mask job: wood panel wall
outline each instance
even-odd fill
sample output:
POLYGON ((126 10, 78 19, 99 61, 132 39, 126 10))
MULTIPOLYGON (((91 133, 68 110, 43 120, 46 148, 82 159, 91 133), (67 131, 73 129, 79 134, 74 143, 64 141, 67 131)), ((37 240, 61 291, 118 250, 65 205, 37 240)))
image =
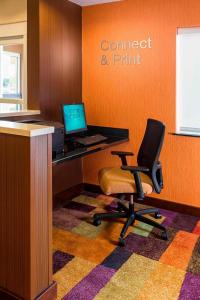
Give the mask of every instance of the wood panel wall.
MULTIPOLYGON (((28 96, 28 107, 31 109, 40 109, 43 117, 48 120, 62 121, 61 107, 61 103, 82 102, 82 11, 81 7, 66 0, 29 0, 28 3, 28 96)), ((53 172, 56 174, 56 179, 53 183, 53 187, 54 193, 60 192, 72 186, 74 186, 82 182, 82 164, 80 159, 75 162, 66 163, 59 173, 60 167, 55 167, 53 172)))
POLYGON ((52 240, 52 182, 51 135, 41 136, 32 138, 10 135, 0 134, 0 237, 0 291, 8 292, 22 299, 30 300, 34 299, 53 284, 52 279, 52 252, 51 248, 52 240))
POLYGON ((60 106, 63 103, 79 102, 82 101, 82 11, 80 6, 65 0, 29 0, 28 3, 28 105, 29 109, 36 109, 40 108, 43 115, 49 120, 62 121, 60 106))
POLYGON ((40 48, 39 47, 39 0, 28 0, 27 3, 27 84, 28 88, 27 92, 28 100, 28 109, 36 110, 40 109, 39 86, 40 86, 39 77, 40 64, 39 59, 40 48))
POLYGON ((66 0, 40 0, 40 106, 42 111, 47 118, 62 121, 60 106, 63 103, 78 102, 82 101, 82 18, 81 7, 78 6, 66 0))

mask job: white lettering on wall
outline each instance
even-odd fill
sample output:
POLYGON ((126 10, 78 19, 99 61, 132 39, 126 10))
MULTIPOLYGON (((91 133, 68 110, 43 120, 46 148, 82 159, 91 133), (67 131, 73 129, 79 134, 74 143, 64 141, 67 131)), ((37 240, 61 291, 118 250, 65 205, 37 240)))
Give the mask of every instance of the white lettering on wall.
POLYGON ((121 41, 123 40, 116 41, 102 40, 100 44, 101 51, 103 51, 101 58, 101 65, 137 65, 141 64, 142 59, 141 52, 146 49, 151 49, 152 47, 152 40, 149 36, 147 39, 139 40, 135 40, 121 41))

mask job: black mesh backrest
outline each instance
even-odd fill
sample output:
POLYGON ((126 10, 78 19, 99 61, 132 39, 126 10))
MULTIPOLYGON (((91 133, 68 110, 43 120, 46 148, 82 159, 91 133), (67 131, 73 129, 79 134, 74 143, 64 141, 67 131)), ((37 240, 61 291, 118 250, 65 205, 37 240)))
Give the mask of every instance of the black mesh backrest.
POLYGON ((152 119, 148 119, 146 128, 144 136, 138 153, 137 160, 139 166, 144 166, 149 168, 151 173, 154 166, 154 164, 158 162, 159 158, 159 157, 163 143, 165 131, 165 126, 162 122, 152 119))

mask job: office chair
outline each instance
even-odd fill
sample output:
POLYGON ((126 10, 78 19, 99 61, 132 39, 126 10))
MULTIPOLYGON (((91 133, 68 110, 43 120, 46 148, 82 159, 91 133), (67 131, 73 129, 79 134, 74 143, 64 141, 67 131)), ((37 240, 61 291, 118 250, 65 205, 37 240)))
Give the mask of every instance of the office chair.
POLYGON ((111 151, 111 155, 117 155, 121 160, 122 165, 121 168, 104 168, 99 171, 99 180, 102 191, 107 195, 117 194, 120 201, 117 204, 116 212, 108 213, 98 213, 93 216, 93 224, 97 226, 101 224, 101 220, 106 219, 125 218, 126 220, 121 232, 119 239, 119 245, 124 247, 125 243, 124 238, 129 226, 134 224, 135 220, 140 221, 160 229, 162 232, 161 237, 166 240, 168 239, 167 231, 164 226, 142 215, 153 214, 154 218, 157 219, 161 218, 158 208, 151 208, 135 211, 134 206, 134 196, 139 200, 143 200, 145 196, 153 192, 160 193, 163 186, 162 167, 159 158, 164 139, 165 129, 164 124, 159 121, 151 119, 148 119, 144 136, 138 153, 137 160, 138 166, 128 166, 126 157, 134 154, 130 152, 111 151), (122 202, 128 195, 130 196, 128 209, 122 202))

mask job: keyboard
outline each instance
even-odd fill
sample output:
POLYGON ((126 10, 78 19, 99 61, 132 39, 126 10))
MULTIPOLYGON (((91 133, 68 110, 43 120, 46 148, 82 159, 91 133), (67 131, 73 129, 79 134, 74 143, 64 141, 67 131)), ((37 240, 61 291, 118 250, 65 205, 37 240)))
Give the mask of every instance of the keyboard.
POLYGON ((85 146, 89 146, 94 144, 99 143, 106 140, 108 138, 100 134, 96 134, 96 135, 89 136, 78 138, 75 139, 76 142, 80 144, 85 146))

